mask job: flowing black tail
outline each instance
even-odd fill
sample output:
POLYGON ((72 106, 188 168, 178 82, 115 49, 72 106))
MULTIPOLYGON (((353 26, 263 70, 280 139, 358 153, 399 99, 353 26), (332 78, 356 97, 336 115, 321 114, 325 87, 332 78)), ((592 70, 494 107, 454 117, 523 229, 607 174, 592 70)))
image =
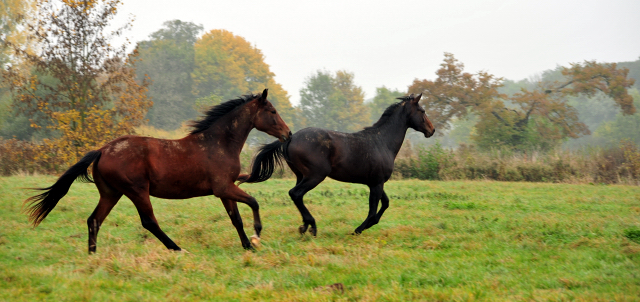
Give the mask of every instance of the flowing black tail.
POLYGON ((81 181, 86 182, 93 182, 93 181, 88 174, 87 169, 93 162, 98 160, 101 155, 101 151, 89 151, 84 157, 65 172, 52 186, 45 188, 37 188, 36 190, 46 191, 30 198, 25 201, 28 207, 26 211, 29 216, 29 220, 36 226, 45 219, 47 215, 51 212, 61 198, 65 196, 73 182, 79 177, 81 181))
POLYGON ((252 164, 251 173, 247 179, 243 177, 238 179, 241 184, 245 182, 250 183, 262 182, 270 178, 275 170, 276 166, 282 166, 282 158, 286 159, 286 150, 288 147, 290 140, 283 142, 275 141, 261 147, 252 164))

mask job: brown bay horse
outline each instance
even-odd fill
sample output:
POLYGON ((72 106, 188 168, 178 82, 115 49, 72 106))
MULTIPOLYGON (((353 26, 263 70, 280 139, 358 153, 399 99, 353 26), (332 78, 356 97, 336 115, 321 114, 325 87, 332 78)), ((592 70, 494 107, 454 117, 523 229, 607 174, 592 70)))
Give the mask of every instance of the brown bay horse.
POLYGON ((243 175, 240 180, 249 183, 264 181, 271 176, 276 166, 284 159, 296 176, 297 180, 295 187, 289 191, 289 195, 301 214, 304 223, 298 229, 303 235, 308 229, 315 237, 317 229, 315 220, 303 203, 303 198, 306 193, 314 188, 327 177, 344 182, 366 184, 370 190, 368 215, 362 224, 355 229, 356 235, 378 223, 389 204, 389 199, 384 191, 384 184, 392 175, 395 159, 403 143, 408 127, 420 132, 427 138, 432 136, 435 130, 419 103, 422 94, 416 96, 412 95, 400 98, 399 102, 388 107, 379 120, 374 125, 356 133, 345 133, 317 128, 306 128, 293 134, 290 140, 283 142, 276 141, 270 144, 263 146, 253 161, 251 174, 247 176, 243 175), (378 212, 378 205, 380 200, 382 204, 378 212))
POLYGON ((115 139, 97 150, 88 152, 82 159, 63 174, 52 186, 40 189, 43 193, 27 199, 29 218, 36 227, 45 218, 67 192, 76 178, 94 183, 98 189, 100 197, 97 207, 87 220, 89 253, 96 252, 97 235, 103 221, 122 196, 128 197, 136 207, 143 227, 157 237, 169 250, 181 250, 161 229, 154 215, 150 196, 168 199, 183 199, 201 196, 214 195, 220 198, 235 228, 245 249, 251 249, 252 245, 244 231, 242 222, 237 206, 237 202, 245 203, 252 209, 255 233, 259 237, 262 228, 257 201, 235 185, 241 169, 239 155, 250 131, 255 128, 284 141, 290 138, 291 132, 267 98, 267 88, 262 94, 248 95, 212 107, 203 118, 192 123, 192 132, 182 139, 172 140, 135 136, 125 136, 115 139), (93 162, 93 180, 89 177, 87 169, 93 162))

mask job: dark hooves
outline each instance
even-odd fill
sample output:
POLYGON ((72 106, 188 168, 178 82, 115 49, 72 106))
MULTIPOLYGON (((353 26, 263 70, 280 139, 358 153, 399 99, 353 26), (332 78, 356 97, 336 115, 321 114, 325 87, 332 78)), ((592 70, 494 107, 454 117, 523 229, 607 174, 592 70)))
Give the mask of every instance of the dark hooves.
POLYGON ((299 231, 301 235, 304 235, 306 233, 307 229, 308 226, 306 225, 302 225, 299 227, 299 231))
POLYGON ((299 229, 300 234, 303 235, 306 233, 307 229, 308 229, 311 234, 315 237, 317 235, 317 231, 316 227, 312 226, 309 229, 308 225, 305 224, 300 226, 299 229))

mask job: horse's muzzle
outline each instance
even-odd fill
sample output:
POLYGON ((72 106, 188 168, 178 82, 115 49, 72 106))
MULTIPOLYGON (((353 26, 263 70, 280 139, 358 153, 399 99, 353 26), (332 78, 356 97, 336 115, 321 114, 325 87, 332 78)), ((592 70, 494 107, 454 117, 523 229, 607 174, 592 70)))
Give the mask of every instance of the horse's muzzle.
POLYGON ((290 130, 286 136, 284 135, 281 136, 280 139, 281 142, 284 142, 290 139, 291 139, 292 133, 290 130))
POLYGON ((424 133, 425 138, 428 138, 434 135, 435 131, 435 128, 432 132, 428 133, 424 133))

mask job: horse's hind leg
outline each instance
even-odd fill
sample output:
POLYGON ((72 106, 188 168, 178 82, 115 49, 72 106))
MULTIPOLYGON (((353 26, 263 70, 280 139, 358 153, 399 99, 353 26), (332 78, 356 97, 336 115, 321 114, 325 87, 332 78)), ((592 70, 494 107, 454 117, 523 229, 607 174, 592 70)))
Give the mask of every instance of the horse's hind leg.
MULTIPOLYGON (((370 187, 369 208, 368 216, 360 226, 355 229, 355 234, 360 234, 364 230, 377 223, 376 219, 376 215, 378 204, 384 192, 382 183, 381 185, 372 186, 370 187)), ((387 205, 388 207, 388 202, 387 205)))
POLYGON ((157 220, 154 215, 152 206, 148 194, 124 194, 130 199, 131 199, 138 211, 141 221, 142 226, 149 231, 155 236, 169 249, 179 251, 181 250, 161 229, 158 224, 157 220))
POLYGON ((315 177, 304 177, 300 180, 299 178, 296 186, 289 191, 289 195, 298 209, 302 217, 303 221, 303 225, 300 226, 299 229, 300 234, 304 234, 309 227, 309 230, 313 236, 317 236, 317 230, 316 223, 314 217, 310 213, 304 204, 303 198, 306 193, 314 188, 325 179, 326 176, 319 177, 317 176, 315 177))
POLYGON ((110 186, 102 179, 100 174, 94 168, 94 173, 93 173, 96 185, 100 194, 99 203, 87 220, 88 232, 88 253, 95 253, 97 244, 97 236, 101 225, 112 209, 117 203, 123 194, 110 186))
POLYGON ((104 220, 110 212, 112 208, 116 205, 123 193, 107 194, 103 194, 101 191, 101 196, 99 202, 97 206, 93 212, 87 220, 88 230, 89 235, 88 238, 88 253, 95 253, 97 244, 97 236, 101 225, 104 220))

